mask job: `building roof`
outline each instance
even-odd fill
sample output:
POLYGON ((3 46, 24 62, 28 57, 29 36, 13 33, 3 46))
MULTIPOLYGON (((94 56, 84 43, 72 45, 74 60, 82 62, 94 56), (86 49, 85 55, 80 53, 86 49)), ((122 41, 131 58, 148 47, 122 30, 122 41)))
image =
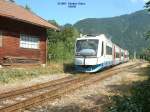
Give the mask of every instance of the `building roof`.
POLYGON ((34 13, 25 9, 24 7, 20 6, 15 3, 12 3, 5 0, 0 0, 0 16, 6 17, 17 20, 23 22, 29 23, 32 24, 46 28, 51 28, 57 30, 58 30, 58 27, 55 26, 51 24, 45 20, 38 16, 34 13))

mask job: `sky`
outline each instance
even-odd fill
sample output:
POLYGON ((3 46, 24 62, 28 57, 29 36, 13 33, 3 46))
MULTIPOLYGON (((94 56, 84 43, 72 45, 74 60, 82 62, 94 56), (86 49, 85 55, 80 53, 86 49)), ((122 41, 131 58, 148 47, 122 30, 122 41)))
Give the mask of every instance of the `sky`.
POLYGON ((17 4, 24 6, 27 4, 31 9, 34 12, 38 15, 47 20, 55 20, 58 24, 63 25, 67 23, 73 24, 80 20, 87 18, 102 18, 118 16, 120 15, 133 13, 133 12, 144 9, 145 2, 148 0, 15 0, 17 4), (67 5, 71 3, 77 3, 76 8, 73 8, 74 6, 70 8, 69 6, 73 6, 71 5, 67 5))

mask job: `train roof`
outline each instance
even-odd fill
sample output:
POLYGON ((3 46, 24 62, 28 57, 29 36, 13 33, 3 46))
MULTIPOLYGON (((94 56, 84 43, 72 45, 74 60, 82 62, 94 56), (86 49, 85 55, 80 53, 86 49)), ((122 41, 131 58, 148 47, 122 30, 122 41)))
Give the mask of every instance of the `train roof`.
POLYGON ((99 35, 81 35, 79 39, 78 37, 77 40, 92 39, 105 39, 111 41, 111 40, 107 38, 105 34, 101 34, 99 35))
POLYGON ((81 38, 77 38, 77 40, 81 40, 90 39, 96 39, 106 41, 111 43, 117 46, 117 45, 112 42, 111 39, 107 38, 108 37, 104 34, 99 34, 101 35, 95 35, 97 36, 91 35, 83 35, 79 37, 81 38))

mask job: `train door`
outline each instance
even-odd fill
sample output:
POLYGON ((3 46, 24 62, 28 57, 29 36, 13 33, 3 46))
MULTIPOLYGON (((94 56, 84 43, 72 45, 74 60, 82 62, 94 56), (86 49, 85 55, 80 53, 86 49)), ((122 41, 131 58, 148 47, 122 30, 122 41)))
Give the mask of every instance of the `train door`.
POLYGON ((119 64, 121 61, 121 54, 122 56, 121 51, 121 47, 120 49, 120 55, 119 56, 120 60, 119 64))
POLYGON ((115 59, 116 61, 116 55, 115 51, 116 53, 115 46, 114 44, 113 49, 113 62, 114 66, 116 62, 115 59))
POLYGON ((125 57, 124 55, 125 59, 125 63, 127 61, 127 57, 126 50, 125 51, 125 57))
POLYGON ((125 61, 125 50, 124 52, 124 63, 125 61))
POLYGON ((101 56, 104 56, 104 42, 102 40, 101 52, 101 56))

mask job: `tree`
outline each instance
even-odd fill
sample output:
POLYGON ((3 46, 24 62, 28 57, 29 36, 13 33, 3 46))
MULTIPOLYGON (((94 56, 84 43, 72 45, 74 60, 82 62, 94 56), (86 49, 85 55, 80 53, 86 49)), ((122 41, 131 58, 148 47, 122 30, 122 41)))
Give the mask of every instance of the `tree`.
MULTIPOLYGON (((145 4, 146 9, 150 12, 150 0, 145 4)), ((145 35, 146 39, 149 39, 150 37, 150 31, 148 31, 145 35)))
MULTIPOLYGON (((74 46, 75 40, 79 35, 78 31, 71 25, 67 25, 69 24, 62 26, 61 25, 61 30, 59 31, 55 31, 51 29, 49 29, 47 30, 48 42, 48 54, 49 60, 60 61, 62 62, 64 60, 71 61, 73 59, 74 53, 74 46)), ((47 22, 50 22, 52 24, 60 27, 55 20, 50 20, 47 22)))
POLYGON ((13 3, 15 3, 15 0, 7 0, 13 3))
POLYGON ((150 31, 146 32, 144 36, 146 37, 146 39, 147 41, 150 37, 150 31))
POLYGON ((148 1, 145 6, 148 10, 149 12, 150 10, 150 1, 148 1))
POLYGON ((73 25, 68 23, 66 24, 62 27, 69 28, 73 27, 73 25))
POLYGON ((50 22, 51 24, 56 26, 59 27, 58 23, 54 20, 48 20, 49 24, 50 22))
MULTIPOLYGON (((149 61, 150 61, 150 48, 147 48, 146 50, 145 48, 142 54, 142 57, 145 57, 143 58, 149 61)), ((150 0, 145 4, 146 9, 150 12, 150 0)), ((150 39, 150 31, 146 32, 145 36, 146 38, 147 39, 145 40, 150 39)))
POLYGON ((25 5, 25 9, 29 11, 31 11, 31 8, 27 5, 25 5))

